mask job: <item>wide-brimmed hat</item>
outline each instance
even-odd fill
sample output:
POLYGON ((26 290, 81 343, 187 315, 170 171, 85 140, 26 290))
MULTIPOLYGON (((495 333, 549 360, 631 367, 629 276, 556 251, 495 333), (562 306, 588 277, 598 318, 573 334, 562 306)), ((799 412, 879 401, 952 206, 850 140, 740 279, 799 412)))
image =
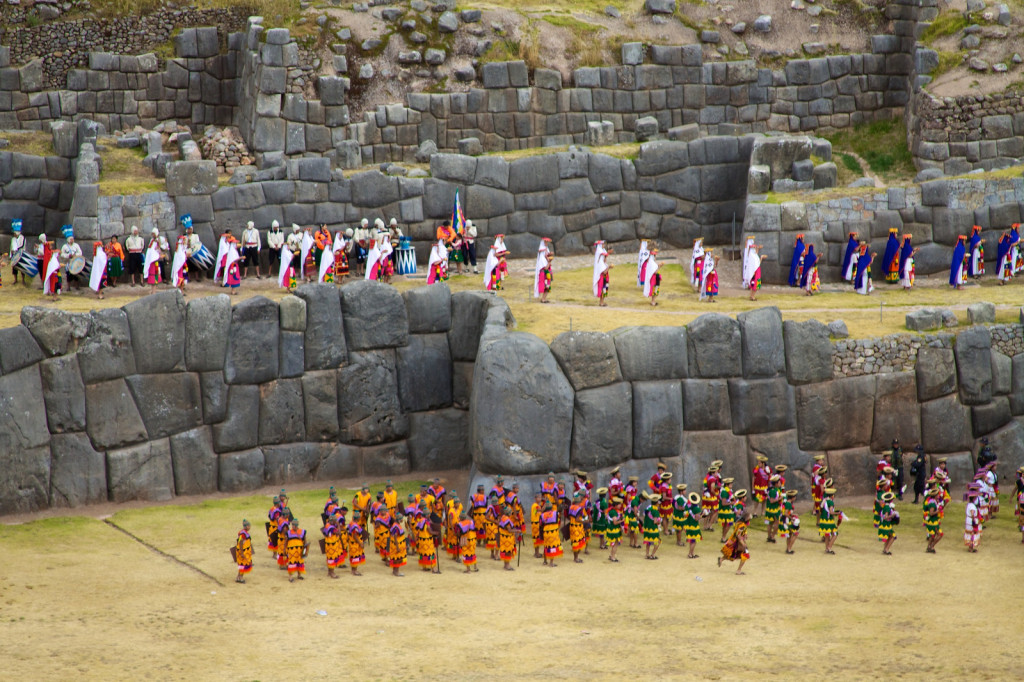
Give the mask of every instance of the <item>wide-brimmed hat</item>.
POLYGON ((686 490, 687 486, 688 485, 684 483, 680 483, 675 486, 677 490, 682 491, 686 490))
POLYGON ((895 498, 895 494, 892 492, 886 492, 881 495, 882 500, 887 502, 892 500, 895 498))
POLYGON ((609 489, 606 487, 601 487, 596 489, 596 493, 599 495, 604 495, 608 493, 609 489))
POLYGON ((770 478, 770 482, 774 483, 779 481, 781 477, 777 474, 773 474, 770 478))
POLYGON ((662 481, 666 481, 671 480, 671 479, 673 475, 671 472, 666 472, 661 474, 660 478, 662 481))
POLYGON ((735 491, 733 495, 736 499, 742 499, 746 497, 748 491, 745 489, 740 489, 736 491, 735 491))
POLYGON ((789 469, 788 465, 782 464, 780 464, 775 466, 775 471, 776 471, 780 473, 784 472, 789 469))
POLYGON ((829 487, 824 490, 825 495, 835 495, 837 491, 835 488, 833 488, 829 487))
POLYGON ((701 497, 695 492, 691 492, 688 497, 689 502, 692 504, 696 504, 701 501, 701 497))
POLYGON ((786 491, 786 497, 789 498, 794 498, 798 495, 798 491, 794 490, 790 490, 786 491))
POLYGON ((727 477, 722 479, 723 484, 729 484, 734 482, 736 478, 732 477, 727 477))
POLYGON ((767 462, 768 460, 767 456, 763 455, 758 455, 755 459, 759 462, 767 462))

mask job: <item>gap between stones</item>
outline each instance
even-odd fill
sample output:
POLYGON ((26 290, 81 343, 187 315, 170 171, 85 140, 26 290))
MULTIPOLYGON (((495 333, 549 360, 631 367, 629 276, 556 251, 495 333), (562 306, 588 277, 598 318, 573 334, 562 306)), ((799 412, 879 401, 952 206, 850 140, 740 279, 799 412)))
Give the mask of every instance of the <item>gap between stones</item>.
POLYGON ((121 527, 108 518, 103 520, 104 523, 126 535, 133 540, 155 553, 173 562, 181 565, 223 587, 225 586, 220 580, 199 568, 168 553, 151 544, 122 527, 121 527))

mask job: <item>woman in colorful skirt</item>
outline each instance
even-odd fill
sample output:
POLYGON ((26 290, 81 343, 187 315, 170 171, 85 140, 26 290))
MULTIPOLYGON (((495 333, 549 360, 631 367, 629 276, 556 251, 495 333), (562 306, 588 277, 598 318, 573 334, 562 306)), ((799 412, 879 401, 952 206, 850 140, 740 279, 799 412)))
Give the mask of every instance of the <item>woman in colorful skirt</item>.
POLYGON ((587 539, 585 531, 586 511, 581 495, 578 491, 574 496, 573 501, 569 508, 568 514, 569 534, 569 540, 572 547, 574 563, 583 563, 583 560, 579 558, 580 553, 584 550, 587 544, 587 539))
POLYGON ((235 552, 235 558, 238 572, 235 581, 239 583, 246 583, 245 576, 251 572, 253 566, 252 545, 250 530, 250 524, 247 520, 243 520, 242 529, 240 530, 236 539, 235 552))
POLYGON ((747 545, 747 533, 749 525, 749 516, 745 513, 734 525, 728 539, 721 549, 722 556, 719 557, 717 562, 719 567, 721 567, 723 560, 732 561, 739 560, 740 564, 736 572, 737 575, 744 575, 743 568, 746 562, 750 557, 747 545))
POLYGON ((644 493, 651 502, 642 512, 643 522, 643 541, 645 548, 645 558, 649 560, 653 560, 657 559, 656 553, 661 541, 660 535, 661 517, 659 509, 659 505, 661 498, 660 494, 651 495, 644 493))
POLYGON ((795 542, 799 534, 800 521, 799 516, 795 510, 794 503, 797 494, 797 490, 790 490, 785 493, 785 498, 782 505, 782 514, 780 526, 780 535, 786 539, 786 554, 793 554, 795 542))
MULTIPOLYGON (((437 574, 439 573, 437 550, 431 530, 430 525, 429 518, 424 514, 417 519, 415 526, 416 534, 417 552, 419 556, 418 563, 424 572, 428 571, 437 574)), ((425 503, 421 502, 421 507, 424 512, 426 508, 425 503)))
POLYGON ((682 546, 686 514, 686 510, 688 501, 685 492, 688 485, 681 483, 676 485, 677 493, 672 500, 672 528, 675 533, 677 546, 682 546))
POLYGON ((923 524, 926 531, 927 543, 926 552, 931 553, 935 553, 935 547, 944 535, 941 526, 942 519, 940 513, 939 497, 941 496, 941 491, 938 487, 933 485, 926 492, 922 508, 923 524))
POLYGON ((696 543, 702 541, 702 534, 700 520, 702 513, 701 496, 695 492, 690 492, 688 499, 689 503, 686 510, 686 516, 684 520, 684 528, 686 541, 689 546, 689 550, 687 558, 691 559, 700 557, 695 552, 696 543))
POLYGON ((828 487, 824 489, 824 497, 821 504, 819 516, 819 534, 825 539, 825 552, 828 554, 836 554, 832 548, 837 538, 840 514, 835 505, 834 497, 837 492, 835 488, 828 487))
POLYGON ((511 571, 515 569, 511 566, 511 561, 516 558, 517 548, 517 539, 519 532, 514 523, 512 517, 513 508, 507 505, 502 510, 502 514, 497 524, 498 546, 499 557, 504 564, 504 570, 511 571))
POLYGON ((389 564, 392 569, 393 576, 398 577, 405 577, 400 569, 407 564, 407 557, 408 549, 405 530, 403 526, 404 515, 397 513, 388 531, 389 535, 389 545, 387 549, 387 553, 389 564))
POLYGON ((964 542, 968 552, 972 553, 977 552, 977 548, 980 543, 981 533, 981 526, 980 513, 977 505, 978 489, 969 487, 967 494, 967 501, 965 507, 965 523, 964 542))
POLYGON ((724 543, 727 539, 728 534, 736 518, 734 507, 735 500, 731 486, 734 481, 732 477, 723 478, 723 484, 719 493, 718 520, 722 528, 721 541, 724 543))
POLYGON ((106 254, 108 259, 107 269, 109 286, 112 288, 116 287, 116 280, 122 276, 124 269, 124 250, 117 237, 112 236, 105 247, 106 254))
POLYGON ((328 518, 321 531, 324 536, 324 550, 328 572, 328 578, 338 579, 335 569, 339 567, 344 567, 347 556, 345 549, 344 525, 340 515, 336 514, 328 518))
POLYGON ((617 555, 618 548, 621 543, 624 519, 622 511, 623 498, 619 497, 612 498, 612 504, 605 516, 605 537, 607 545, 609 549, 609 561, 614 562, 618 562, 617 555))
POLYGON ((546 499, 544 509, 541 515, 541 531, 544 544, 544 565, 555 567, 555 559, 563 555, 562 543, 558 512, 550 501, 546 499))
POLYGON ((610 270, 613 266, 607 262, 607 257, 610 252, 605 246, 603 241, 595 242, 595 255, 592 282, 592 292, 599 302, 599 306, 605 307, 607 304, 606 299, 609 291, 610 283, 610 270))
POLYGON ((640 548, 640 520, 639 497, 634 496, 626 506, 625 513, 626 526, 630 541, 630 548, 640 548))

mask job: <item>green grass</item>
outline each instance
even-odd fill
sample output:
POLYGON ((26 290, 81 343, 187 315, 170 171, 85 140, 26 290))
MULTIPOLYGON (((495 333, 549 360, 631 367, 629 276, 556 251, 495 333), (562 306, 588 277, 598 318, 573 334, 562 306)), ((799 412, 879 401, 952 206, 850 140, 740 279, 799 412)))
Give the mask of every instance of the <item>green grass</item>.
POLYGON ((840 153, 839 156, 843 166, 850 171, 856 173, 863 173, 859 161, 851 155, 840 153))
POLYGON ((165 181, 155 177, 142 163, 145 154, 142 148, 117 148, 110 140, 102 154, 102 169, 99 185, 99 193, 104 196, 121 195, 136 195, 163 191, 167 188, 165 181))
POLYGON ((939 14, 938 16, 924 32, 921 37, 922 42, 929 45, 939 38, 950 36, 960 31, 970 23, 969 19, 964 13, 957 10, 950 9, 939 14))
POLYGON ((943 74, 948 72, 955 68, 961 64, 966 53, 962 50, 956 51, 950 51, 938 50, 938 65, 929 75, 936 78, 943 74))
POLYGON ((867 162, 871 171, 883 176, 886 180, 902 180, 912 178, 916 173, 911 153, 907 145, 905 128, 901 117, 891 119, 860 124, 851 129, 841 130, 826 136, 831 142, 836 153, 841 154, 843 150, 853 151, 867 162))

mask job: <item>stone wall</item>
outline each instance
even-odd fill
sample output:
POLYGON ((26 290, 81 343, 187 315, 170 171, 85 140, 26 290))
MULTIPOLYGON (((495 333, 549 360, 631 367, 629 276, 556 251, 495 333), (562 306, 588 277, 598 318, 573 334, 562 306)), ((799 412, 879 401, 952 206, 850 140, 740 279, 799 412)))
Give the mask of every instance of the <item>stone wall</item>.
POLYGON ((920 168, 937 168, 947 175, 963 174, 975 169, 991 170, 1017 164, 1024 155, 1024 101, 1020 92, 1012 92, 939 98, 923 91, 915 95, 914 116, 910 119, 909 140, 915 163, 920 168))
MULTIPOLYGON (((791 260, 795 235, 803 232, 806 242, 813 243, 819 256, 819 271, 824 280, 838 281, 845 245, 851 230, 870 242, 870 250, 883 254, 890 227, 912 235, 914 245, 920 249, 915 259, 918 274, 931 274, 948 270, 952 251, 959 235, 969 235, 973 225, 981 225, 986 243, 985 257, 988 271, 994 272, 997 241, 1001 233, 1020 220, 1024 210, 1024 177, 986 177, 982 176, 934 180, 904 187, 896 186, 878 190, 869 188, 860 194, 807 202, 793 200, 776 203, 751 202, 747 205, 743 230, 754 234, 768 256, 763 267, 763 275, 771 282, 784 282, 791 260)), ((876 286, 881 279, 879 265, 874 267, 876 286)))
POLYGON ((72 168, 70 159, 59 156, 38 156, 0 150, 0 225, 5 233, 0 239, 5 239, 10 233, 10 220, 21 217, 25 236, 34 236, 44 231, 52 234, 58 232, 61 225, 67 222, 67 213, 71 205, 73 194, 72 168))
POLYGON ((468 466, 468 395, 481 331, 505 326, 510 317, 505 302, 479 293, 450 293, 445 285, 401 293, 383 284, 359 281, 337 289, 332 285, 305 285, 279 303, 258 296, 232 307, 226 294, 186 302, 177 291, 162 292, 119 308, 83 313, 28 307, 22 311, 22 324, 0 332, 0 514, 109 501, 164 500, 176 495, 247 491, 266 485, 361 476, 381 478, 404 473, 468 466))
POLYGON ((977 437, 988 436, 1009 471, 1024 463, 1024 354, 1011 358, 993 349, 991 328, 978 326, 916 348, 917 361, 883 373, 835 378, 834 349, 825 326, 817 322, 783 322, 777 308, 765 308, 740 314, 735 320, 719 314, 702 315, 686 327, 625 327, 609 333, 566 332, 547 345, 529 334, 511 332, 482 337, 474 372, 471 405, 472 489, 499 474, 514 475, 528 492, 551 471, 560 474, 581 468, 601 486, 611 468, 620 464, 624 475, 650 476, 658 460, 666 462, 677 480, 697 488, 710 460, 721 459, 736 488, 750 488, 750 473, 757 454, 766 454, 773 464, 788 464, 787 484, 807 495, 813 454, 823 454, 842 494, 865 494, 873 489, 876 461, 896 436, 908 450, 921 442, 930 456, 947 455, 956 487, 972 478, 977 437))

